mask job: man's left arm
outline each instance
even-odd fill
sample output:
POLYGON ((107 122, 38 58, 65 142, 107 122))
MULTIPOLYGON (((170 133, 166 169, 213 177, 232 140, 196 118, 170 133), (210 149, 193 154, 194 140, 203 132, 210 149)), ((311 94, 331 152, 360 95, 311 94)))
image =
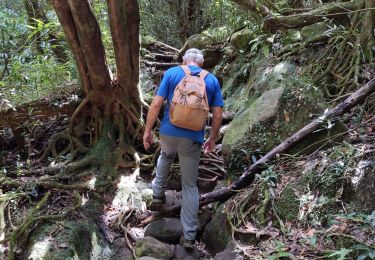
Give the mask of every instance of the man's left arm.
POLYGON ((219 136, 219 131, 221 126, 222 120, 222 107, 211 107, 212 113, 212 125, 209 138, 207 140, 204 145, 204 152, 207 153, 211 152, 215 147, 216 141, 218 140, 219 136))

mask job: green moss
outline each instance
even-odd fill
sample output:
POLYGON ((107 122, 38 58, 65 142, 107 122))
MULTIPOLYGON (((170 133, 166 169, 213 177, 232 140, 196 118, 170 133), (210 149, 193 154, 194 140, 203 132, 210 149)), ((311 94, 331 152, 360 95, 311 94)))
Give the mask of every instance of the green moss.
POLYGON ((281 194, 280 198, 278 198, 275 202, 275 206, 276 212, 279 216, 279 217, 288 221, 292 221, 296 219, 297 219, 298 214, 299 210, 299 200, 293 188, 292 189, 292 185, 288 184, 284 189, 281 194))
POLYGON ((224 204, 221 204, 217 209, 215 214, 213 218, 206 227, 203 235, 203 239, 206 243, 211 252, 215 254, 224 250, 231 239, 231 235, 227 223, 227 214, 223 212, 224 204))
POLYGON ((88 259, 96 254, 101 254, 105 247, 99 246, 98 238, 100 238, 100 233, 98 232, 97 225, 89 220, 84 219, 79 221, 66 221, 55 223, 46 223, 38 228, 36 232, 31 236, 29 245, 30 247, 27 252, 25 259, 29 256, 33 256, 33 259, 88 259), (93 237, 97 237, 96 242, 94 241, 93 237), (94 249, 94 247, 99 247, 99 248, 94 249))

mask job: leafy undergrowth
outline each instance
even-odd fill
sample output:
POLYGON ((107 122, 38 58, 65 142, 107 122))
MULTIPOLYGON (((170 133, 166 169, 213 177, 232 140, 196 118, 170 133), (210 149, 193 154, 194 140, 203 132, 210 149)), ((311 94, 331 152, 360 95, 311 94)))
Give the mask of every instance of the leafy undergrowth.
POLYGON ((375 259, 375 213, 374 202, 375 162, 375 118, 371 112, 366 113, 359 108, 347 117, 346 123, 349 129, 342 143, 332 143, 330 148, 321 149, 307 156, 282 156, 264 171, 249 188, 229 200, 226 204, 226 211, 232 232, 232 237, 240 253, 251 259, 375 259))

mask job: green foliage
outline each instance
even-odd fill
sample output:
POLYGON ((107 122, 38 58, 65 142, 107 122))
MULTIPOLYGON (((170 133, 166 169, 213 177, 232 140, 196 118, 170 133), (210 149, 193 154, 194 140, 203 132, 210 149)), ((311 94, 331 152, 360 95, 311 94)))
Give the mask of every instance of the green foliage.
POLYGON ((348 259, 347 256, 353 251, 345 248, 341 248, 340 250, 334 251, 331 255, 330 253, 329 257, 333 257, 338 260, 341 260, 348 259))
POLYGON ((62 31, 57 22, 57 18, 50 14, 51 22, 45 23, 39 20, 34 19, 35 22, 33 26, 28 25, 26 11, 22 9, 12 9, 4 7, 0 10, 0 20, 5 22, 0 23, 0 78, 1 98, 7 99, 13 105, 37 99, 53 92, 59 86, 63 85, 65 82, 77 80, 77 74, 75 66, 72 60, 64 64, 58 62, 53 53, 52 48, 54 47, 49 40, 48 35, 51 31, 57 32, 57 36, 62 35, 62 31), (38 43, 34 38, 38 34, 38 43), (41 48, 42 53, 38 52, 41 48))
MULTIPOLYGON (((189 25, 192 27, 191 34, 196 34, 206 30, 211 35, 218 36, 217 39, 224 40, 229 36, 229 32, 242 27, 251 23, 250 13, 240 8, 230 0, 210 0, 208 1, 196 1, 200 4, 195 5, 195 18, 192 25, 189 25)), ((183 18, 178 16, 176 11, 169 5, 167 1, 159 0, 141 0, 140 2, 141 10, 141 30, 143 36, 150 35, 154 37, 158 40, 169 44, 178 48, 182 46, 184 42, 181 40, 180 33, 179 23, 183 18)), ((182 11, 186 11, 186 5, 187 1, 183 0, 178 0, 182 5, 182 11)))

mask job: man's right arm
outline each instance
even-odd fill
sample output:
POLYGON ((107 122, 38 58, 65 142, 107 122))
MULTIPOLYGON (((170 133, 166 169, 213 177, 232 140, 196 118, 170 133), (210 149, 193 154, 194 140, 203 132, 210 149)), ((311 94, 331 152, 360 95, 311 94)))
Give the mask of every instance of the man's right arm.
POLYGON ((155 96, 151 104, 147 115, 146 122, 145 130, 143 138, 143 143, 146 150, 148 150, 153 142, 153 137, 151 131, 156 120, 157 119, 164 101, 164 97, 160 96, 155 96))

